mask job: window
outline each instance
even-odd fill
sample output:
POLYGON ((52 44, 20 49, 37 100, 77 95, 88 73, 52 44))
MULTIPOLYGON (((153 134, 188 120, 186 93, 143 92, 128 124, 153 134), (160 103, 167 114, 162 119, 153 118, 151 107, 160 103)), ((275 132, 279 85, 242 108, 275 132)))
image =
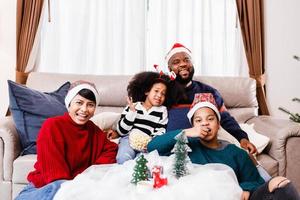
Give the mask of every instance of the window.
POLYGON ((180 42, 192 50, 195 69, 195 74, 229 76, 242 76, 247 74, 247 67, 243 53, 242 41, 237 18, 235 0, 91 0, 87 1, 83 0, 51 0, 51 23, 47 21, 47 11, 44 17, 41 35, 41 44, 38 71, 69 73, 94 74, 133 74, 143 70, 154 70, 153 64, 159 64, 165 67, 164 57, 175 42, 180 42))

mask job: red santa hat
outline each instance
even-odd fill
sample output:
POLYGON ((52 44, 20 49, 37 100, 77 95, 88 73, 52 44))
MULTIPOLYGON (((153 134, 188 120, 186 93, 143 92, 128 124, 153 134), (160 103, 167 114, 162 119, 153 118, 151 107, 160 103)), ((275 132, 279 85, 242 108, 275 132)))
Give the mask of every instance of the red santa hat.
POLYGON ((179 43, 175 43, 172 48, 167 54, 165 58, 166 63, 168 63, 171 57, 175 54, 180 52, 184 52, 190 56, 192 59, 192 55, 190 50, 183 45, 179 43))
POLYGON ((188 113, 187 112, 187 116, 191 124, 192 124, 192 118, 195 112, 199 109, 205 107, 207 107, 211 109, 215 112, 217 117, 219 121, 221 120, 221 116, 216 104, 215 100, 212 94, 210 93, 198 93, 196 94, 195 95, 194 100, 188 113))
POLYGON ((93 83, 86 81, 80 80, 71 84, 70 88, 65 98, 65 104, 67 108, 69 107, 70 103, 72 100, 78 93, 80 91, 83 89, 87 89, 91 91, 94 95, 96 100, 96 104, 97 106, 100 102, 100 97, 95 85, 93 83))

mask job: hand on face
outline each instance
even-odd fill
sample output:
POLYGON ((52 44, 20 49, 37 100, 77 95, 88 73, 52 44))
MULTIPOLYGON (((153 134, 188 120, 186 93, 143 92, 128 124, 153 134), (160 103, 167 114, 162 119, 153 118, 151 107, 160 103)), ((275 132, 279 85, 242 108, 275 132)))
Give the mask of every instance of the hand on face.
POLYGON ((187 137, 198 137, 202 139, 204 139, 208 136, 212 134, 212 129, 208 127, 194 126, 194 127, 187 129, 185 129, 185 133, 187 137))
POLYGON ((212 134, 212 129, 208 127, 204 126, 199 128, 201 129, 199 130, 200 132, 200 138, 203 139, 204 139, 208 136, 212 134))
POLYGON ((195 112, 192 119, 193 123, 193 128, 190 130, 194 133, 190 134, 192 135, 208 141, 215 139, 217 137, 217 133, 220 125, 217 117, 214 111, 210 108, 206 107, 202 107, 195 111, 195 112))

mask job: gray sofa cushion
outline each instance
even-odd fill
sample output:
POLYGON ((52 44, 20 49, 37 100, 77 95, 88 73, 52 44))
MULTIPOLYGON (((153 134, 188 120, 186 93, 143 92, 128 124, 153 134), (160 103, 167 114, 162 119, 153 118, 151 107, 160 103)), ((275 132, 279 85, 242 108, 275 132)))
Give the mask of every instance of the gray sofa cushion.
POLYGON ((54 92, 48 93, 39 92, 39 91, 28 88, 27 87, 16 83, 12 81, 8 80, 9 96, 9 107, 12 113, 13 118, 16 125, 16 128, 20 138, 22 149, 21 155, 30 154, 36 154, 36 138, 39 130, 44 120, 50 117, 58 115, 62 115, 67 110, 64 104, 64 99, 67 93, 70 86, 70 82, 67 82, 54 92))
POLYGON ((13 171, 14 171, 12 179, 13 183, 18 184, 24 184, 24 185, 28 183, 27 176, 29 173, 30 172, 34 170, 34 165, 37 159, 37 155, 35 154, 31 154, 33 155, 29 155, 19 156, 15 161, 14 159, 13 167, 13 171))
POLYGON ((260 164, 266 169, 271 176, 276 176, 280 175, 278 173, 278 161, 277 161, 268 155, 266 154, 261 154, 257 156, 257 159, 260 164))

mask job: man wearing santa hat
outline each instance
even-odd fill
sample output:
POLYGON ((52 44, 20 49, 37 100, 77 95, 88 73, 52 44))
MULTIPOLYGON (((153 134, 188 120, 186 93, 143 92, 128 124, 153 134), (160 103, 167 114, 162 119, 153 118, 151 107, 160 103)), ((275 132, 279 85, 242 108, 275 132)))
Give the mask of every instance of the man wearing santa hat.
MULTIPOLYGON (((257 151, 256 147, 251 143, 250 143, 248 138, 247 133, 242 130, 234 118, 230 115, 225 106, 223 99, 218 91, 214 88, 198 81, 193 80, 194 70, 191 51, 183 45, 179 43, 175 43, 172 48, 167 54, 165 58, 167 64, 170 71, 173 71, 176 75, 176 80, 184 87, 187 98, 185 103, 190 105, 193 101, 195 94, 200 93, 208 94, 212 94, 215 101, 221 114, 221 126, 228 132, 236 138, 240 143, 241 147, 247 150, 252 154, 256 153, 257 151)), ((171 116, 169 116, 170 121, 171 116)), ((181 128, 186 128, 185 126, 181 128)))

